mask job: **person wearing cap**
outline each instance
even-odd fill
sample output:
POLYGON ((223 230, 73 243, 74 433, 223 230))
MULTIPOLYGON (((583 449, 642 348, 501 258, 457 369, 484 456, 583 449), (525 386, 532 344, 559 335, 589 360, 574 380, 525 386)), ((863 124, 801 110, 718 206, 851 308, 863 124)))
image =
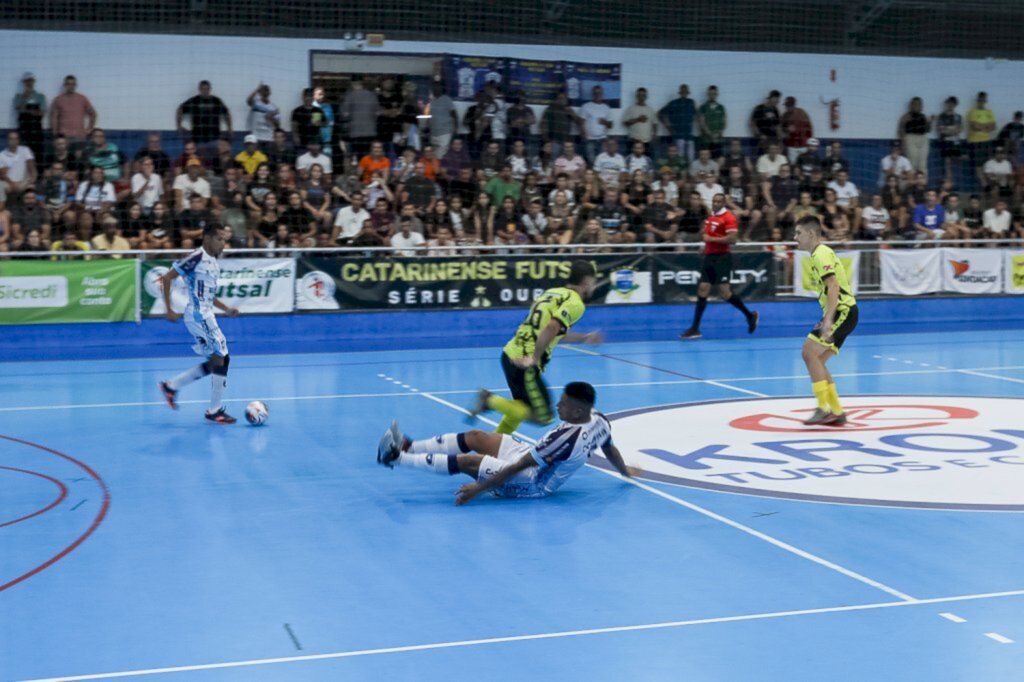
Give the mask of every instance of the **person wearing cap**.
MULTIPOLYGON (((92 249, 98 251, 120 251, 129 250, 131 247, 128 241, 120 234, 118 220, 113 215, 107 214, 100 221, 102 230, 101 234, 95 236, 91 241, 92 249)), ((113 255, 112 258, 119 259, 123 257, 122 255, 113 255)))
POLYGON ((248 180, 254 176, 257 169, 261 164, 270 162, 268 156, 258 149, 258 139, 254 134, 250 133, 244 137, 244 148, 234 158, 242 167, 248 180))
POLYGON ((758 105, 753 109, 749 119, 749 127, 752 133, 758 140, 759 151, 762 155, 767 152, 768 144, 780 142, 780 115, 777 107, 782 94, 777 90, 772 90, 764 102, 758 105))
POLYGON ((809 177, 815 168, 821 170, 823 167, 823 161, 819 154, 820 144, 818 138, 812 137, 806 141, 806 149, 796 157, 792 164, 797 174, 798 179, 809 177))
POLYGON ((176 177, 173 184, 175 207, 176 212, 180 213, 188 208, 190 199, 194 194, 203 198, 203 209, 212 194, 209 182, 203 176, 203 169, 202 162, 197 158, 193 157, 185 163, 185 172, 176 177))
POLYGON ((46 113, 46 97, 35 90, 35 77, 33 73, 27 72, 22 75, 23 91, 14 96, 14 107, 18 117, 18 131, 24 144, 32 150, 36 158, 41 159, 43 155, 44 140, 43 125, 43 119, 46 113))
POLYGON ((785 111, 780 118, 781 130, 784 136, 784 142, 790 163, 795 163, 797 158, 806 151, 808 141, 813 135, 813 125, 807 112, 796 105, 796 98, 792 96, 787 96, 784 101, 785 111))

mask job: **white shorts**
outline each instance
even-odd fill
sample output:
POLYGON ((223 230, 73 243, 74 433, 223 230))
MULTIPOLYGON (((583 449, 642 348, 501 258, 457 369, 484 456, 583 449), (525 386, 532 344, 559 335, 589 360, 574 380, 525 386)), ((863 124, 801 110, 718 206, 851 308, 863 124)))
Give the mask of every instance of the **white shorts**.
MULTIPOLYGON (((521 459, 524 455, 528 455, 532 449, 530 445, 508 435, 503 435, 497 458, 488 455, 483 457, 480 463, 477 481, 482 482, 487 480, 508 465, 521 459)), ((491 493, 500 497, 527 498, 545 497, 549 494, 535 482, 538 472, 537 467, 532 467, 517 474, 508 480, 501 486, 492 490, 491 493)))
POLYGON ((215 354, 225 358, 228 354, 228 348, 226 340, 214 316, 204 316, 186 311, 184 318, 186 327, 197 342, 191 347, 195 353, 205 358, 215 354))

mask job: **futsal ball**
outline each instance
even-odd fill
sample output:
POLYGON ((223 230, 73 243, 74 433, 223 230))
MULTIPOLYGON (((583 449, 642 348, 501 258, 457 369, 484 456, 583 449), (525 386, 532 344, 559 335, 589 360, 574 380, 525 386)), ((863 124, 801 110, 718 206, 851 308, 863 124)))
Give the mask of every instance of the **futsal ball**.
POLYGON ((263 401, 256 400, 251 402, 246 406, 245 415, 248 422, 255 426, 261 425, 266 422, 269 416, 269 409, 263 401))

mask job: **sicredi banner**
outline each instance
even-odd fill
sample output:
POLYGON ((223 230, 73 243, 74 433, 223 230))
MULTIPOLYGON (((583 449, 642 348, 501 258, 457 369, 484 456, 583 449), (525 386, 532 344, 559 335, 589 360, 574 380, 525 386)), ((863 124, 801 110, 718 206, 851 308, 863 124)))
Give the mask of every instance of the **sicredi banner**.
POLYGON ((1024 427, 1019 416, 1024 413, 1024 399, 951 396, 869 396, 843 397, 848 421, 844 428, 803 426, 802 422, 815 410, 813 398, 768 398, 654 406, 611 414, 613 437, 626 462, 644 469, 641 478, 718 491, 795 500, 918 508, 977 510, 1024 510, 1024 427))
POLYGON ((100 261, 12 261, 0 263, 0 324, 133 321, 138 319, 137 295, 138 265, 135 260, 104 260, 100 261))
MULTIPOLYGON (((794 295, 815 298, 819 297, 818 285, 814 280, 811 268, 811 255, 804 251, 797 251, 794 256, 793 279, 794 295)), ((845 269, 853 293, 856 297, 859 287, 859 277, 860 251, 836 251, 836 255, 845 269)))
MULTIPOLYGON (((296 263, 294 258, 272 259, 221 258, 217 261, 221 269, 216 296, 228 305, 238 308, 242 313, 267 313, 290 312, 294 309, 296 263)), ((144 315, 163 315, 166 311, 163 298, 160 280, 172 265, 173 261, 146 261, 143 265, 143 287, 142 306, 144 315)), ((172 284, 171 296, 172 306, 176 312, 183 312, 188 301, 188 292, 183 278, 179 277, 172 284)))
POLYGON ((969 294, 997 294, 1003 292, 1003 253, 994 249, 978 249, 944 248, 942 252, 943 256, 942 274, 943 278, 943 289, 946 291, 969 294))
POLYGON ((941 272, 942 258, 941 249, 922 248, 921 249, 901 250, 886 249, 879 251, 880 271, 880 292, 886 294, 907 295, 911 296, 940 291, 942 287, 942 276, 941 272))
POLYGON ((1003 250, 1004 266, 1004 292, 1010 294, 1024 294, 1024 251, 1016 250, 1003 250))

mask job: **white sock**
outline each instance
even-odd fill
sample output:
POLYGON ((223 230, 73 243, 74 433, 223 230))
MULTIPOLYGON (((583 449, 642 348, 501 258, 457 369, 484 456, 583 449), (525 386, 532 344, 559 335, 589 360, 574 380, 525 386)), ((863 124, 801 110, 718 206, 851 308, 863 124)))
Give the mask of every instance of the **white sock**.
POLYGON ((456 455, 432 454, 414 454, 407 452, 401 454, 395 462, 396 465, 420 469, 431 470, 436 473, 446 475, 454 475, 458 473, 456 455))
POLYGON ((185 371, 166 382, 167 386, 172 390, 176 391, 185 386, 205 376, 208 372, 205 367, 205 363, 195 366, 185 371))
POLYGON ((226 385, 226 376, 217 374, 212 374, 211 395, 208 412, 212 414, 221 408, 222 404, 222 398, 226 385))
POLYGON ((451 433, 436 436, 432 438, 423 440, 413 441, 407 451, 411 453, 435 453, 439 452, 444 454, 453 455, 465 453, 469 452, 469 448, 465 446, 464 434, 459 434, 451 433))

